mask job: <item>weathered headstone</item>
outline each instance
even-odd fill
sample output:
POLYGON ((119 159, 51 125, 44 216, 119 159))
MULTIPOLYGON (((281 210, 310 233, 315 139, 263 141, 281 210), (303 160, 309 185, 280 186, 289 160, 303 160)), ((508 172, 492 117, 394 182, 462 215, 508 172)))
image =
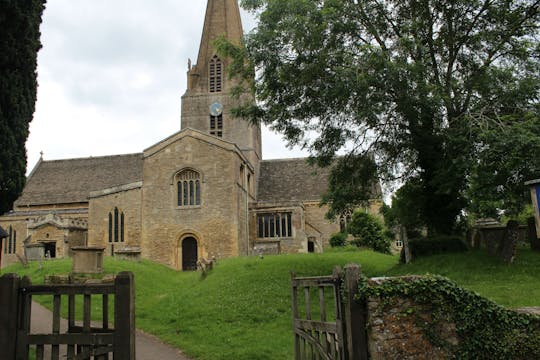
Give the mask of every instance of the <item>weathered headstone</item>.
POLYGON ((400 235, 403 245, 403 249, 405 264, 409 264, 412 260, 412 256, 411 253, 406 229, 404 226, 400 226, 400 235))
POLYGON ((510 220, 507 225, 503 241, 503 243, 500 255, 501 257, 506 263, 511 264, 514 260, 516 253, 517 245, 519 238, 519 222, 512 220, 510 220))
POLYGON ((540 178, 535 180, 529 181, 524 184, 530 187, 531 198, 535 214, 536 235, 537 239, 540 239, 540 178))
POLYGON ((536 228, 535 219, 532 217, 528 219, 528 235, 530 244, 533 251, 540 252, 540 239, 537 237, 536 232, 536 228))

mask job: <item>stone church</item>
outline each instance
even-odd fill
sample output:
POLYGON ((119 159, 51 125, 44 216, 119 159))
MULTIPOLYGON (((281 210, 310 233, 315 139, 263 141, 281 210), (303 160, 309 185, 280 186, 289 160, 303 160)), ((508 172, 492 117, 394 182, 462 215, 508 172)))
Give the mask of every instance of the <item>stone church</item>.
MULTIPOLYGON (((14 259, 15 254, 21 255, 33 247, 42 248, 48 257, 68 257, 73 246, 93 246, 105 248, 106 256, 149 259, 180 270, 193 270, 199 258, 218 258, 264 254, 323 252, 331 235, 339 231, 344 219, 331 222, 325 219, 326 208, 319 206, 321 195, 326 189, 329 170, 309 166, 305 159, 263 160, 261 152, 261 131, 259 127, 231 116, 235 101, 230 94, 233 83, 226 74, 228 61, 218 55, 212 46, 213 39, 222 35, 233 41, 240 41, 243 32, 237 0, 208 0, 202 37, 196 65, 189 64, 187 89, 182 98, 180 131, 136 154, 49 161, 40 159, 29 176, 23 192, 10 212, 0 217, 0 224, 10 235, 4 242, 4 259, 14 259)), ((369 210, 375 213, 381 204, 379 186, 374 186, 374 197, 369 210)))

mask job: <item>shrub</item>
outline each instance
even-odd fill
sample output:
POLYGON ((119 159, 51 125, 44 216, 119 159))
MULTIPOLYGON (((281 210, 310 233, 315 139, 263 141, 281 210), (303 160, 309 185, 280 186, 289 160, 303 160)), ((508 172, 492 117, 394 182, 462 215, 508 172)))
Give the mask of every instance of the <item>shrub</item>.
POLYGON ((409 246, 411 253, 414 258, 422 256, 425 256, 443 253, 467 252, 468 248, 463 238, 459 236, 450 236, 446 235, 444 236, 436 236, 411 239, 409 241, 409 246))
POLYGON ((383 226, 378 219, 371 215, 362 211, 358 211, 353 214, 352 219, 348 227, 349 232, 355 237, 352 243, 359 247, 364 246, 372 249, 375 251, 383 253, 390 253, 391 239, 385 235, 383 226))
POLYGON ((346 245, 347 239, 348 234, 341 232, 340 232, 332 235, 329 240, 331 247, 343 247, 346 245))

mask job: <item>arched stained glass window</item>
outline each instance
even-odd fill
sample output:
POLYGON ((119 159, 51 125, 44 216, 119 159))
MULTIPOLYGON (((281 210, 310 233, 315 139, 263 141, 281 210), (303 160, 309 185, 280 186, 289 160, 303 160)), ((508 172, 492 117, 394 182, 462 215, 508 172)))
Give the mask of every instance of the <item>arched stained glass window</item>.
POLYGON ((177 186, 177 203, 179 207, 201 206, 201 184, 200 175, 198 172, 191 170, 184 170, 178 174, 176 178, 177 186))
POLYGON ((124 212, 120 211, 116 206, 113 211, 109 213, 108 220, 108 239, 109 243, 125 242, 125 217, 124 212))

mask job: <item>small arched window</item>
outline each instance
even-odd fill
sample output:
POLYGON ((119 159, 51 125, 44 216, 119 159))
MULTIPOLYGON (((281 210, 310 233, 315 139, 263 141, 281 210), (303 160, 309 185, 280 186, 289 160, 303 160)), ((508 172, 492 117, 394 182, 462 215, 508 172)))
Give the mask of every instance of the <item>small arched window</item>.
POLYGON ((13 229, 12 226, 9 226, 8 233, 8 237, 4 242, 4 254, 15 254, 16 252, 16 242, 17 234, 16 230, 13 229))
POLYGON ((177 206, 182 207, 201 206, 201 180, 200 175, 198 172, 191 170, 184 170, 178 174, 176 178, 177 188, 177 206))
POLYGON ((116 243, 125 241, 125 214, 116 207, 115 207, 113 211, 109 213, 108 220, 108 239, 109 243, 116 243))
POLYGON ((221 138, 222 136, 223 138, 223 115, 221 114, 217 116, 214 116, 210 115, 210 135, 216 136, 221 138))
POLYGON ((209 90, 211 93, 222 92, 222 63, 220 59, 216 55, 210 60, 209 69, 209 90))

